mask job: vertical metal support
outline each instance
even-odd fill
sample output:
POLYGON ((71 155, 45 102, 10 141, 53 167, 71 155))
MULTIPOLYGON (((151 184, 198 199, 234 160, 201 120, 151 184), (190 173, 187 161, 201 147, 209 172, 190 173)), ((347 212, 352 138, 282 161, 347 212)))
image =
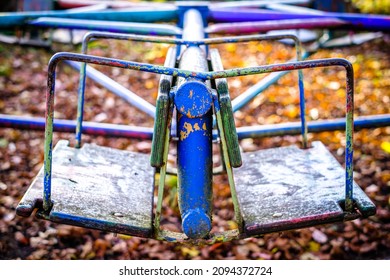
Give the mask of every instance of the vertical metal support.
MULTIPOLYGON (((84 106, 85 86, 86 78, 86 68, 87 64, 84 62, 82 62, 80 68, 79 84, 78 91, 77 113, 76 124, 75 145, 76 149, 81 147, 82 127, 83 118, 84 106)), ((84 43, 83 41, 82 48, 82 53, 85 54, 87 53, 88 42, 84 43)))
MULTIPOLYGON (((207 236, 211 229, 212 199, 212 108, 213 101, 210 87, 203 81, 180 78, 178 81, 177 90, 174 99, 178 117, 177 126, 178 141, 177 146, 178 158, 177 162, 178 166, 178 185, 179 203, 182 219, 182 225, 184 233, 190 238, 203 238, 207 236)), ((208 71, 208 64, 204 51, 197 46, 191 46, 184 50, 180 60, 179 69, 204 72, 208 71)), ((200 40, 204 38, 204 34, 202 16, 198 10, 190 9, 184 13, 184 22, 183 39, 188 40, 200 40)))
POLYGON ((179 195, 179 205, 182 217, 182 225, 184 233, 191 238, 201 238, 206 237, 211 229, 212 193, 212 135, 211 131, 212 123, 212 112, 210 109, 207 114, 200 118, 189 118, 183 115, 179 116, 178 127, 179 136, 178 147, 178 173, 179 195))
POLYGON ((51 195, 51 189, 52 167, 52 149, 53 131, 54 109, 55 78, 56 76, 55 72, 57 61, 52 58, 49 63, 48 70, 48 79, 46 97, 46 113, 45 132, 44 155, 44 176, 43 199, 43 207, 44 211, 49 211, 52 206, 51 195))
MULTIPOLYGON (((154 230, 156 238, 160 238, 160 222, 162 211, 162 206, 164 191, 165 181, 167 169, 167 164, 169 148, 170 138, 170 131, 169 124, 171 123, 173 111, 173 96, 169 93, 169 110, 167 122, 167 127, 165 130, 165 134, 163 146, 162 157, 162 163, 160 168, 159 177, 158 190, 158 194, 155 213, 154 224, 154 230)), ((175 48, 172 48, 173 52, 176 52, 175 48)))
POLYGON ((233 169, 231 163, 228 153, 227 137, 224 130, 223 119, 221 115, 221 110, 218 99, 218 95, 213 95, 214 108, 216 116, 219 134, 221 140, 223 157, 230 187, 231 195, 234 208, 235 218, 240 233, 243 232, 243 221, 241 213, 240 206, 238 200, 233 173, 233 169))
MULTIPOLYGON (((301 130, 303 148, 305 149, 308 148, 308 139, 307 137, 308 129, 306 117, 306 102, 304 88, 303 76, 303 72, 301 68, 298 71, 298 82, 299 88, 300 104, 300 108, 301 130)), ((301 61, 302 59, 301 47, 301 43, 299 39, 295 40, 296 46, 297 61, 301 61)))
POLYGON ((346 63, 344 67, 345 67, 347 73, 346 78, 346 150, 345 154, 346 174, 346 183, 345 206, 345 211, 349 212, 353 212, 353 134, 354 118, 353 114, 354 108, 354 74, 352 65, 350 63, 346 63))
MULTIPOLYGON (((162 75, 160 79, 159 86, 158 96, 156 102, 156 113, 153 133, 152 148, 150 160, 152 166, 156 167, 160 167, 166 163, 163 158, 165 145, 166 133, 169 129, 171 118, 169 117, 171 104, 170 95, 173 80, 173 76, 162 75)), ((169 67, 174 67, 176 62, 176 47, 171 47, 168 51, 164 65, 164 66, 169 67)), ((169 135, 168 140, 169 142, 169 135)))

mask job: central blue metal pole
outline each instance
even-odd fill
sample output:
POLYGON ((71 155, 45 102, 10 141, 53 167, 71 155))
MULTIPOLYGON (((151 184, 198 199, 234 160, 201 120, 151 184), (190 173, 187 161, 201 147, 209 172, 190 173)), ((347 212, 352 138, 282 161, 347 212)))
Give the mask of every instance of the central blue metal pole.
MULTIPOLYGON (((212 195, 212 96, 208 83, 203 81, 179 78, 177 85, 177 90, 174 99, 175 105, 177 109, 177 134, 179 139, 177 145, 178 161, 178 184, 179 206, 181 214, 183 231, 188 237, 193 239, 206 237, 209 233, 211 229, 212 195)), ((189 46, 183 52, 180 58, 179 68, 192 71, 208 71, 208 65, 205 52, 199 46, 189 46)), ((184 22, 183 39, 195 41, 203 39, 204 35, 203 22, 201 13, 196 9, 189 9, 184 12, 183 24, 184 22)))

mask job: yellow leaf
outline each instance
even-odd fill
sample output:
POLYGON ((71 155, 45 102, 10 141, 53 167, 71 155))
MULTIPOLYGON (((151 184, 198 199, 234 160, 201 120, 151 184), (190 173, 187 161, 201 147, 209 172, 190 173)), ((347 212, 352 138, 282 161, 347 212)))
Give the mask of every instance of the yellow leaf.
POLYGON ((190 248, 186 247, 182 247, 181 250, 181 251, 184 256, 195 257, 199 255, 200 254, 199 250, 196 249, 196 247, 192 247, 190 248))
POLYGON ((298 107, 293 105, 288 105, 285 110, 284 113, 284 115, 292 119, 297 117, 298 116, 300 112, 298 107))
POLYGON ((384 141, 386 142, 382 142, 381 145, 382 150, 385 151, 385 152, 390 154, 390 142, 384 141))
POLYGON ((147 80, 144 85, 145 85, 145 88, 148 89, 152 89, 154 86, 154 82, 151 80, 147 80))
POLYGON ((318 252, 320 249, 321 245, 319 243, 312 241, 310 242, 309 243, 309 247, 311 252, 318 252))
POLYGON ((122 234, 118 234, 118 236, 119 238, 124 240, 128 240, 134 238, 131 236, 122 234))
POLYGON ((231 44, 227 44, 226 46, 226 50, 229 52, 236 52, 237 48, 235 43, 234 45, 233 43, 231 44))
POLYGON ((237 223, 234 221, 229 220, 227 223, 229 227, 230 230, 237 229, 238 227, 237 223))

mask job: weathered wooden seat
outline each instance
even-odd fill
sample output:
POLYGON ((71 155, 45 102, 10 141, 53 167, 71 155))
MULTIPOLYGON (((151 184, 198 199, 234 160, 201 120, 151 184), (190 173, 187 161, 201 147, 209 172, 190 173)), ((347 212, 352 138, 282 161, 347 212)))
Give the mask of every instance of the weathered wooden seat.
POLYGON ((313 142, 311 148, 305 150, 294 146, 275 148, 247 153, 243 153, 243 165, 234 171, 238 199, 244 223, 245 234, 249 236, 294 229, 328 223, 354 219, 360 216, 369 216, 375 214, 375 206, 355 182, 353 188, 356 213, 349 213, 343 211, 343 203, 345 196, 345 171, 321 142, 313 142))
POLYGON ((80 149, 69 147, 67 141, 60 140, 53 151, 52 172, 52 196, 53 206, 48 215, 42 211, 43 183, 43 167, 18 206, 17 213, 23 216, 28 216, 38 207, 37 215, 50 221, 113 232, 143 237, 149 237, 153 234, 152 225, 153 194, 154 184, 154 171, 149 162, 149 155, 113 149, 90 144, 86 144, 80 149))

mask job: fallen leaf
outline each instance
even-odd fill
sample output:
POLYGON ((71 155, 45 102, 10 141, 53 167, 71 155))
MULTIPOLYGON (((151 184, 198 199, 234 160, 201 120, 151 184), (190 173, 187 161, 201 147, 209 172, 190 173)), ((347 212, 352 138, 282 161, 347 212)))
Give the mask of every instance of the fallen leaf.
POLYGON ((327 242, 328 240, 328 238, 326 234, 321 231, 317 229, 315 229, 312 234, 313 240, 321 244, 323 244, 327 242))

